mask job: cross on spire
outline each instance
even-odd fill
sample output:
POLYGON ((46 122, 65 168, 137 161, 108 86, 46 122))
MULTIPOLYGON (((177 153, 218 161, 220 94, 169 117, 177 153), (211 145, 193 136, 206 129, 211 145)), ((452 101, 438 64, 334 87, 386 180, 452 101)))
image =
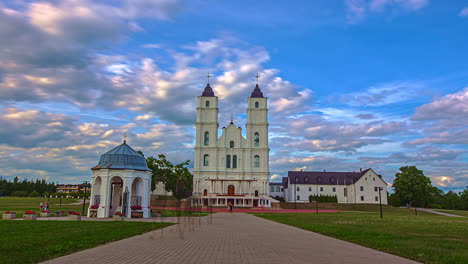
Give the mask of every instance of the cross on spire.
POLYGON ((257 73, 255 77, 256 77, 256 84, 258 84, 258 81, 260 77, 259 73, 257 73))
POLYGON ((231 124, 233 124, 233 114, 231 114, 231 124))
POLYGON ((124 140, 124 143, 126 143, 127 135, 126 131, 123 136, 124 140))
POLYGON ((207 76, 206 74, 207 80, 208 85, 210 82, 210 78, 213 76, 208 72, 207 76))

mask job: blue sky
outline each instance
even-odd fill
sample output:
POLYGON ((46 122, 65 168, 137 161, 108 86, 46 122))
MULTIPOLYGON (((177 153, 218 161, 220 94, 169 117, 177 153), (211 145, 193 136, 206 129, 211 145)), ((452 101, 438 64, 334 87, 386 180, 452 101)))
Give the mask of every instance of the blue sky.
POLYGON ((181 1, 156 0, 114 1, 63 0, 29 1, 0 1, 0 171, 0 177, 43 178, 64 183, 79 182, 91 178, 90 168, 96 164, 100 155, 121 142, 123 133, 128 133, 130 145, 148 155, 166 154, 174 163, 193 158, 195 103, 206 82, 206 72, 213 73, 212 85, 220 101, 220 127, 227 125, 232 114, 237 125, 244 127, 246 98, 255 85, 255 73, 261 73, 260 85, 265 95, 269 97, 271 162, 272 181, 296 169, 350 171, 371 167, 390 183, 401 165, 414 165, 423 170, 440 189, 458 191, 468 185, 468 63, 468 1, 398 0, 274 1, 181 1))

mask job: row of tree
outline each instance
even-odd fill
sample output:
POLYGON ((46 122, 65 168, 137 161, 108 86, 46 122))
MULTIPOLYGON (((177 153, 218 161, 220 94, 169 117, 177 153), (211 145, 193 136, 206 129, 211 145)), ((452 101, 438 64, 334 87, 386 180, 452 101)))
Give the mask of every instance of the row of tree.
POLYGON ((0 178, 0 196, 41 196, 46 194, 55 193, 56 191, 56 184, 53 182, 49 182, 49 183, 44 180, 37 179, 36 181, 24 179, 25 180, 20 181, 18 177, 14 177, 13 181, 9 181, 3 178, 0 178))
MULTIPOLYGON (((176 198, 180 199, 185 198, 191 195, 192 191, 193 176, 189 171, 188 166, 190 162, 189 160, 178 164, 174 164, 166 159, 165 155, 161 155, 156 158, 150 156, 146 158, 148 168, 152 170, 152 176, 151 189, 154 190, 158 182, 162 182, 165 186, 166 190, 173 193, 176 198)), ((53 182, 47 182, 43 180, 30 181, 25 179, 21 181, 16 177, 11 181, 1 178, 0 179, 0 196, 34 197, 43 196, 50 196, 54 197, 62 195, 74 197, 82 197, 84 194, 74 193, 66 194, 56 193, 56 184, 53 182)), ((143 155, 141 151, 138 152, 143 155)))
POLYGON ((418 169, 414 166, 402 166, 396 174, 393 184, 394 193, 389 196, 389 204, 395 206, 407 206, 426 207, 450 209, 463 210, 468 210, 468 188, 463 191, 458 193, 451 191, 444 193, 443 191, 432 185, 430 178, 425 176, 423 171, 418 169))

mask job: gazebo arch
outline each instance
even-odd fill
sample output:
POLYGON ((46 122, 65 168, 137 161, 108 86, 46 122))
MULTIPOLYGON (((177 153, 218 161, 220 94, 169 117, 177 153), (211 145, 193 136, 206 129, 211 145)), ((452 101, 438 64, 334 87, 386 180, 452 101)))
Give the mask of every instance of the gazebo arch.
POLYGON ((131 202, 131 206, 136 205, 142 206, 142 195, 144 191, 143 186, 143 182, 141 178, 139 177, 138 177, 133 180, 131 192, 132 196, 130 200, 131 202))
POLYGON ((99 205, 101 200, 101 194, 102 182, 102 178, 99 176, 97 176, 93 183, 92 189, 91 192, 93 193, 93 197, 90 198, 92 199, 91 204, 95 204, 99 205))
POLYGON ((124 192, 123 187, 123 181, 122 177, 118 176, 114 176, 110 178, 110 184, 108 185, 110 189, 109 191, 110 193, 110 205, 109 216, 107 217, 112 217, 113 214, 118 211, 122 212, 123 192, 124 192))

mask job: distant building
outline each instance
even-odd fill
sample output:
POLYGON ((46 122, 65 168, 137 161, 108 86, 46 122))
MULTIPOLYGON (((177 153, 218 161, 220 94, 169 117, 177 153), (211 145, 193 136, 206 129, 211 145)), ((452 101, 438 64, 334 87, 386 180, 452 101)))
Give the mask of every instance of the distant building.
POLYGON ((270 183, 270 192, 271 196, 275 196, 279 194, 271 192, 273 187, 276 192, 278 184, 281 184, 283 190, 283 196, 287 202, 309 202, 309 196, 314 195, 319 195, 337 196, 338 203, 379 204, 379 188, 382 188, 381 193, 382 204, 388 204, 387 199, 387 185, 380 175, 376 174, 371 168, 357 172, 329 172, 325 171, 321 172, 305 171, 288 171, 288 177, 283 177, 282 183, 270 183))
MULTIPOLYGON (((79 193, 84 192, 84 185, 80 184, 58 184, 56 187, 56 192, 59 193, 79 193)), ((89 192, 89 187, 88 190, 89 192)))
POLYGON ((280 197, 284 198, 284 191, 283 184, 278 182, 270 182, 269 186, 270 188, 270 196, 273 197, 280 197))

